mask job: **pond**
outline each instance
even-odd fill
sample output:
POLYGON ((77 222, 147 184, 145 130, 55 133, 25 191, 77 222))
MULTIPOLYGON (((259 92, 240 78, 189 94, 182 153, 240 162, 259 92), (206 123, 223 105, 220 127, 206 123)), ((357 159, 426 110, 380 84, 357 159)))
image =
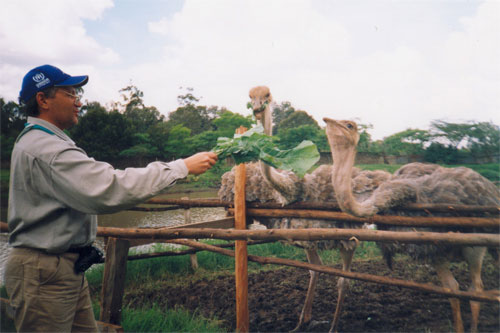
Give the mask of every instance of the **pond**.
MULTIPOLYGON (((169 226, 180 225, 184 224, 184 209, 175 210, 160 212, 152 212, 122 211, 114 214, 98 215, 98 225, 105 227, 119 227, 124 228, 169 226)), ((225 218, 226 214, 224 207, 215 207, 213 208, 190 208, 191 222, 200 222, 225 218)), ((204 198, 217 198, 217 190, 208 190, 206 191, 195 191, 187 193, 169 193, 159 196, 159 198, 167 198, 176 199, 188 197, 189 199, 204 198)), ((8 246, 8 241, 7 234, 3 233, 0 236, 0 284, 3 284, 3 278, 4 264, 10 250, 8 246)), ((2 221, 6 222, 6 218, 2 217, 2 221)), ((4 213, 4 209, 2 209, 2 216, 4 213)))

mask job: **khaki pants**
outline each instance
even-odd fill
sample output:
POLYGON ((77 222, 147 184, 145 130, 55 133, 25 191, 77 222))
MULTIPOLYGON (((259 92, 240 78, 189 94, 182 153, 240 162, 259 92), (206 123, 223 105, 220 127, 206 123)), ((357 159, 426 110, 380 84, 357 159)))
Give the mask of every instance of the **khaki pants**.
POLYGON ((83 274, 74 274, 74 263, 79 255, 75 253, 66 253, 58 255, 47 254, 37 250, 21 248, 14 248, 9 255, 5 270, 5 284, 15 316, 14 320, 16 328, 19 332, 98 332, 98 330, 92 309, 88 284, 83 274))

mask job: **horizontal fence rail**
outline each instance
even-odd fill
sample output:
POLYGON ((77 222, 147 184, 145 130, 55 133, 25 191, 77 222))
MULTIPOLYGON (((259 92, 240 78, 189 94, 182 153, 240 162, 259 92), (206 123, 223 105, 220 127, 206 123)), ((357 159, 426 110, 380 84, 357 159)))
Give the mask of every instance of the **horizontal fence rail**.
MULTIPOLYGON (((248 208, 247 215, 255 217, 290 217, 314 219, 321 219, 348 222, 375 224, 393 225, 413 227, 449 227, 453 226, 460 227, 475 227, 496 228, 496 232, 500 231, 500 218, 478 217, 447 217, 425 216, 394 216, 376 215, 369 218, 359 218, 343 212, 312 210, 273 209, 264 209, 248 208)), ((227 209, 230 213, 235 212, 233 208, 227 209)))
POLYGON ((171 239, 186 238, 190 239, 211 238, 229 240, 271 240, 276 241, 280 240, 291 241, 295 240, 304 241, 335 240, 343 240, 356 239, 360 241, 393 242, 412 243, 419 244, 426 243, 456 245, 500 247, 500 235, 488 234, 441 233, 431 232, 401 232, 355 229, 320 229, 316 228, 304 229, 280 229, 258 230, 239 230, 207 228, 201 228, 183 229, 179 228, 159 229, 136 229, 99 227, 97 234, 102 237, 120 237, 132 239, 171 239))
MULTIPOLYGON (((449 204, 420 204, 412 203, 404 206, 393 208, 393 210, 402 210, 431 212, 464 213, 483 213, 492 214, 497 217, 500 213, 500 206, 494 206, 461 205, 449 204)), ((183 207, 234 207, 234 202, 221 201, 215 198, 209 199, 173 199, 153 198, 145 202, 146 204, 167 205, 174 205, 183 207)), ((334 202, 298 202, 284 206, 277 203, 267 202, 269 203, 251 202, 247 202, 247 208, 267 208, 302 209, 327 210, 340 211, 338 204, 334 202)))
MULTIPOLYGON (((350 240, 384 242, 395 242, 421 244, 425 243, 454 245, 500 247, 500 235, 496 234, 474 233, 454 233, 424 232, 420 231, 400 232, 358 229, 325 229, 319 228, 297 229, 240 230, 205 228, 130 228, 98 227, 97 235, 101 237, 120 237, 130 239, 171 239, 186 238, 190 239, 211 238, 229 240, 261 240, 276 241, 280 240, 289 241, 350 240)), ((6 224, 2 222, 2 231, 8 231, 6 224)))

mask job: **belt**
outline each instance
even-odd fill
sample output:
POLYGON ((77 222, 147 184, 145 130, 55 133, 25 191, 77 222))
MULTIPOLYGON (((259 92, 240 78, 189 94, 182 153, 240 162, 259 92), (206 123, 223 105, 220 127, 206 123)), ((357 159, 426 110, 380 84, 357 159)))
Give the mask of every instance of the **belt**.
POLYGON ((37 251, 41 252, 46 254, 55 255, 66 253, 81 253, 83 249, 87 248, 85 247, 71 248, 65 251, 66 252, 59 253, 49 252, 45 249, 34 248, 28 247, 14 247, 14 249, 21 249, 37 251))

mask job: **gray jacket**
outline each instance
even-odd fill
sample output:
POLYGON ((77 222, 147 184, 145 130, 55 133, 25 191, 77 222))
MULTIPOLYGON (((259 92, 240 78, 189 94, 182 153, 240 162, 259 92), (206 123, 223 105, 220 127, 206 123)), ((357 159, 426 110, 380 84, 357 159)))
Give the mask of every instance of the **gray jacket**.
POLYGON ((187 176, 188 171, 183 159, 168 163, 154 162, 143 168, 128 168, 124 170, 116 170, 110 164, 89 158, 65 133, 53 124, 37 118, 29 117, 28 123, 41 126, 49 132, 35 128, 27 132, 19 138, 13 150, 11 164, 8 217, 9 231, 9 244, 14 247, 25 247, 42 249, 52 253, 61 253, 72 247, 86 246, 95 240, 97 227, 97 217, 93 214, 113 213, 136 205, 151 197, 159 194, 178 180, 187 176))

